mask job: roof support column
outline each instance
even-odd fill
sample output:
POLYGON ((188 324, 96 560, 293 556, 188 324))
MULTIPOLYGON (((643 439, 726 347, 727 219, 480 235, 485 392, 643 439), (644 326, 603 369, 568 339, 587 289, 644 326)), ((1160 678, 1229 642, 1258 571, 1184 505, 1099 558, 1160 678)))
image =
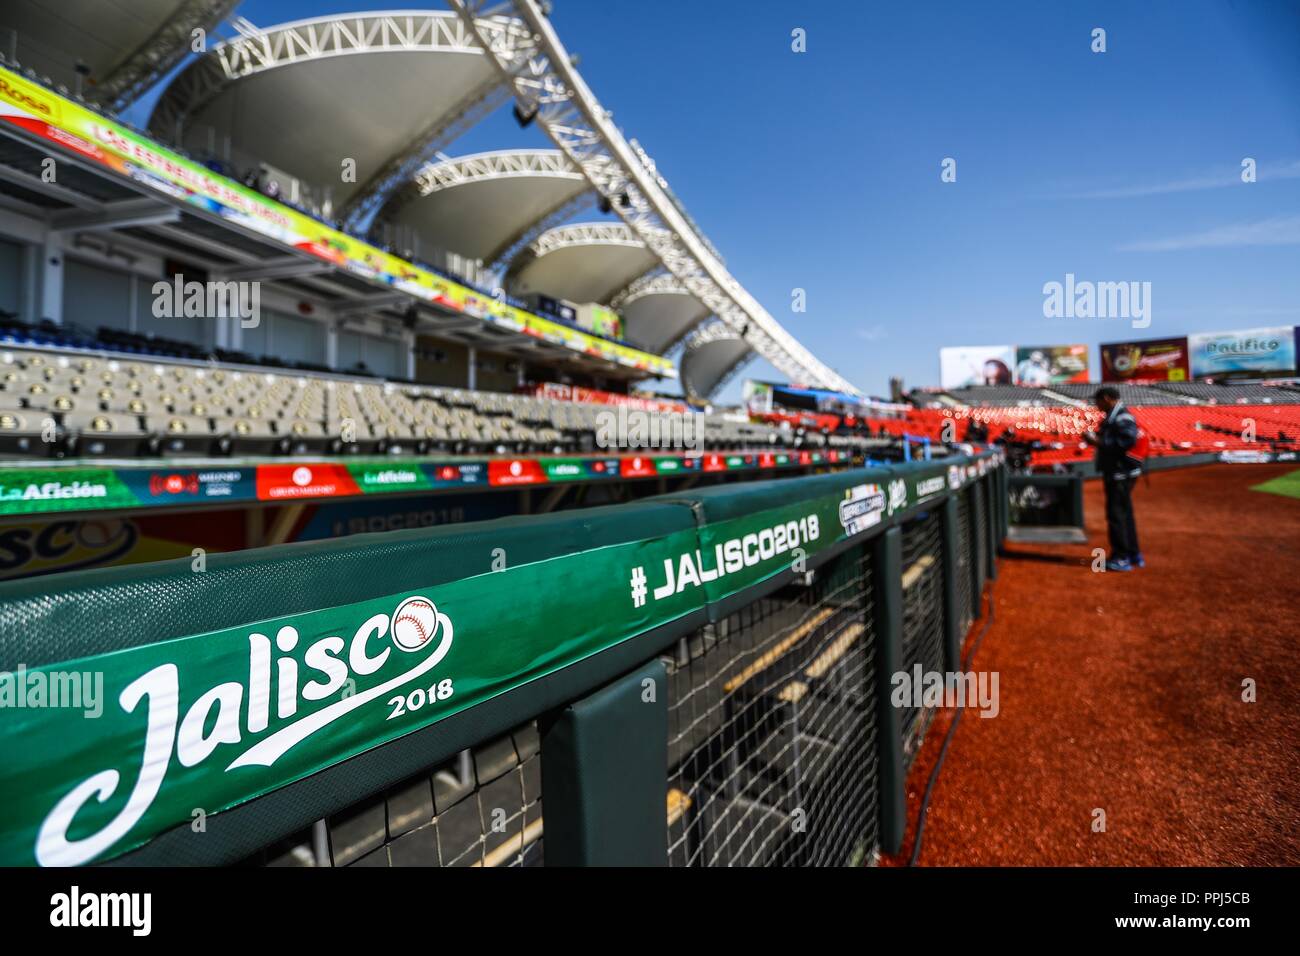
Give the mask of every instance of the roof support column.
POLYGON ((476 380, 477 350, 473 345, 467 348, 467 383, 466 387, 471 390, 476 390, 476 380))
POLYGON ((219 317, 216 324, 216 347, 236 351, 242 349, 242 324, 237 316, 219 317))
POLYGON ((59 324, 63 324, 63 297, 66 260, 63 249, 63 234, 51 229, 46 235, 41 251, 39 270, 40 300, 40 318, 49 319, 59 324))
POLYGON ((337 323, 330 323, 327 328, 326 339, 326 364, 329 368, 337 370, 338 360, 338 343, 339 331, 337 323))
POLYGON ((42 244, 27 244, 23 246, 22 275, 19 309, 21 320, 33 324, 40 318, 40 299, 42 283, 42 263, 44 259, 44 250, 42 244))

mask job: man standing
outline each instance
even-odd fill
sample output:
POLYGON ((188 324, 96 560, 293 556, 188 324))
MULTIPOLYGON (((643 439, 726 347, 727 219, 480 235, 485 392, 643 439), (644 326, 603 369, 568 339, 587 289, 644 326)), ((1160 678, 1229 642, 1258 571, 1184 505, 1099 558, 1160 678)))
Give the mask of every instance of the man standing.
POLYGON ((1104 416, 1098 432, 1086 432, 1082 440, 1096 448, 1096 465, 1103 482, 1111 554, 1105 565, 1109 571, 1129 571, 1135 567, 1145 567, 1145 561, 1139 549, 1132 502, 1132 488, 1141 471, 1140 463, 1130 453, 1138 439, 1138 426, 1134 417, 1120 399, 1119 390, 1111 386, 1104 386, 1095 393, 1094 402, 1104 416))

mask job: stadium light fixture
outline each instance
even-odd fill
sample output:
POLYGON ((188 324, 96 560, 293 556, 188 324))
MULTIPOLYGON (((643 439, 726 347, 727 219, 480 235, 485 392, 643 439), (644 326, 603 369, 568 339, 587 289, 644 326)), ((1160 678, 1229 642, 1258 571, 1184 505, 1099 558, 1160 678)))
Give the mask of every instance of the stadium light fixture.
POLYGON ((75 86, 75 94, 78 99, 83 98, 84 86, 91 73, 91 69, 89 65, 78 58, 74 66, 74 71, 76 75, 75 86))
POLYGON ((517 101, 513 108, 513 115, 520 128, 527 128, 534 120, 538 112, 538 105, 534 102, 530 102, 524 107, 517 101))

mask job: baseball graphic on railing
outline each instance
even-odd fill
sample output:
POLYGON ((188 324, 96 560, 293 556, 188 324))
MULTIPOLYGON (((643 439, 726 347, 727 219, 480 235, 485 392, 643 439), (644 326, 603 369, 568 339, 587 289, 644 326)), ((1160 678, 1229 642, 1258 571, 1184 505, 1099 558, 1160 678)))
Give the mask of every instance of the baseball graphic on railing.
POLYGON ((391 623, 391 632, 394 643, 401 649, 409 652, 418 650, 427 644, 436 633, 438 612, 432 602, 421 596, 405 599, 393 613, 391 623))

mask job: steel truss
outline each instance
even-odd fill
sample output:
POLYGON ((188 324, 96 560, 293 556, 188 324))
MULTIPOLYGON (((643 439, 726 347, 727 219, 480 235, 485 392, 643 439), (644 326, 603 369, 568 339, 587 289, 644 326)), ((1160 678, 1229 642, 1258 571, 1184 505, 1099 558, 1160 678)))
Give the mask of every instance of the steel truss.
MULTIPOLYGON (((262 29, 242 20, 237 25, 242 35, 214 45, 208 53, 178 75, 160 99, 149 124, 154 131, 180 144, 186 120, 227 86, 250 75, 302 62, 340 56, 388 52, 415 52, 482 55, 483 51, 472 30, 454 13, 446 11, 353 14, 318 17, 262 29)), ((508 100, 511 91, 496 76, 470 91, 454 108, 438 118, 405 145, 349 199, 338 215, 347 230, 359 231, 372 220, 375 213, 425 165, 430 157, 508 100)))
POLYGON ((656 269, 639 277, 610 299, 609 307, 620 310, 642 298, 653 295, 678 295, 691 296, 691 292, 671 273, 656 269))
POLYGON ((646 248, 647 244, 627 225, 620 223, 603 223, 597 222, 562 225, 545 231, 527 249, 533 256, 538 258, 562 249, 584 246, 621 246, 635 248, 646 248))
MULTIPOLYGON (((586 183, 586 179, 559 150, 530 150, 508 149, 463 156, 425 164, 401 192, 402 201, 412 202, 442 190, 473 183, 518 178, 550 178, 586 183)), ((595 194, 588 188, 577 195, 564 199, 505 239, 485 257, 488 273, 500 273, 522 252, 543 234, 595 203, 595 194)))
POLYGON ((512 88, 521 114, 532 117, 551 139, 585 175, 614 211, 683 285, 757 352, 795 381, 858 394, 858 389, 815 357, 791 335, 731 275, 671 195, 665 181, 627 141, 585 83, 536 0, 448 0, 468 31, 472 32, 512 88))
POLYGON ((88 91, 89 95, 115 112, 124 110, 181 60, 191 47, 194 31, 202 30, 209 33, 234 10, 240 0, 186 0, 140 47, 114 66, 88 91))
POLYGON ((415 175, 415 183, 421 196, 427 196, 440 190, 475 182, 514 178, 529 178, 546 177, 585 182, 585 178, 559 150, 499 150, 449 159, 441 162, 427 164, 415 175))

